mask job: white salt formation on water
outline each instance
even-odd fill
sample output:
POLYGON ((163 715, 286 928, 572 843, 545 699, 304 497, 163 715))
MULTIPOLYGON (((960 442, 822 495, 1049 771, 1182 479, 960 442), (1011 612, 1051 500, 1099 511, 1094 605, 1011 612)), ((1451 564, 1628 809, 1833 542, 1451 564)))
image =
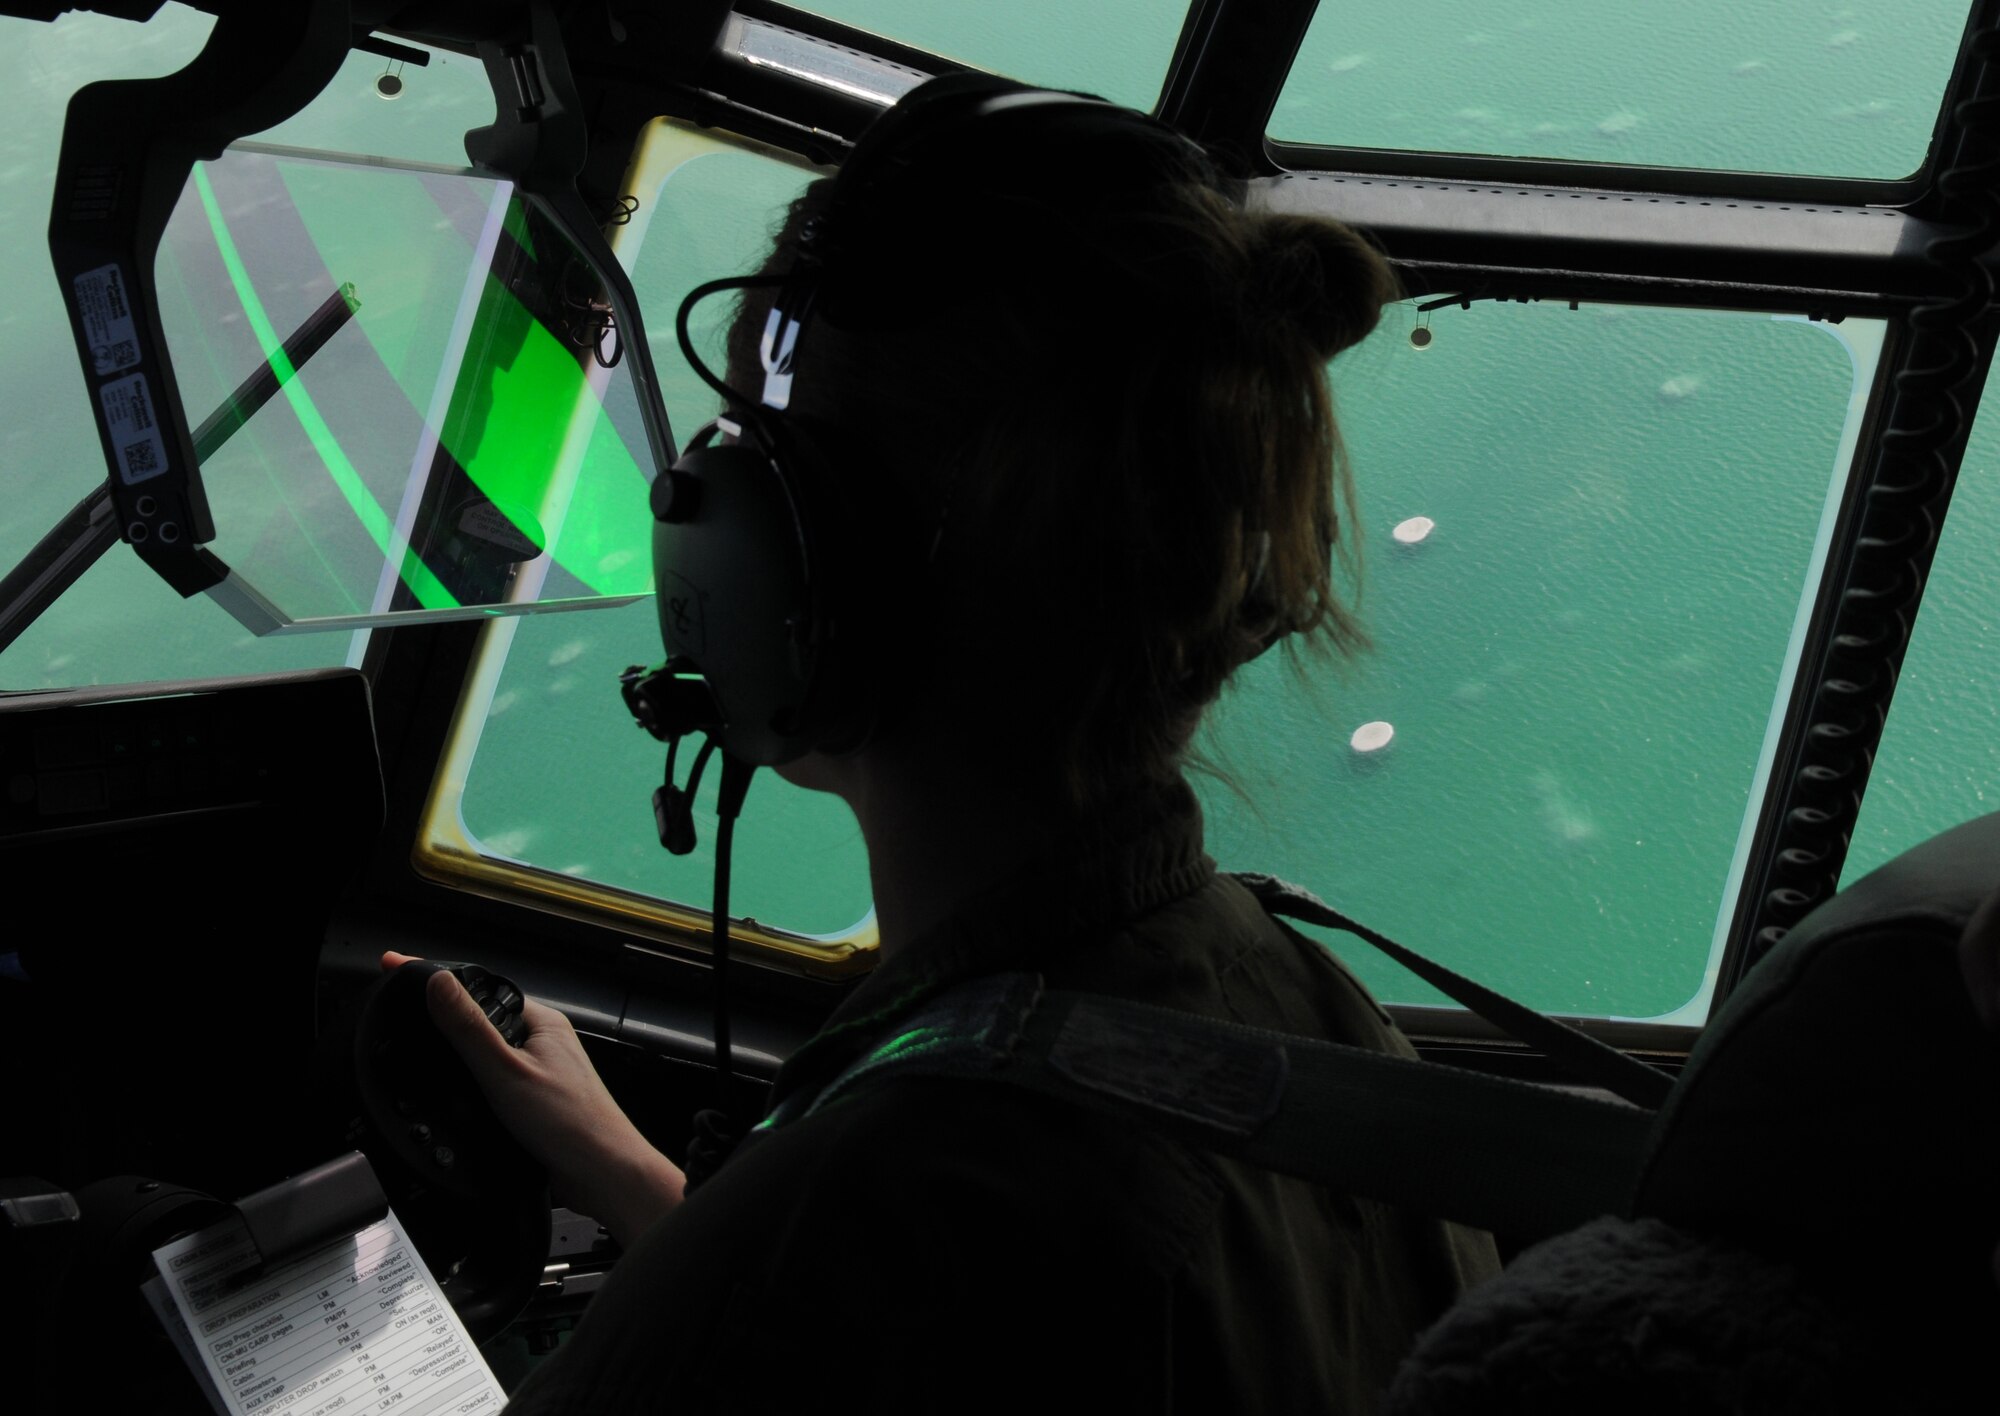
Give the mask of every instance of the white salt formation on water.
POLYGON ((1402 544, 1413 545, 1424 541, 1435 528, 1435 523, 1430 517, 1416 516, 1407 519, 1397 524, 1391 532, 1393 539, 1402 544))
POLYGON ((1368 753, 1378 751, 1389 744, 1394 735, 1394 728, 1389 722, 1377 720, 1365 723, 1355 730, 1350 739, 1350 746, 1355 752, 1368 753))

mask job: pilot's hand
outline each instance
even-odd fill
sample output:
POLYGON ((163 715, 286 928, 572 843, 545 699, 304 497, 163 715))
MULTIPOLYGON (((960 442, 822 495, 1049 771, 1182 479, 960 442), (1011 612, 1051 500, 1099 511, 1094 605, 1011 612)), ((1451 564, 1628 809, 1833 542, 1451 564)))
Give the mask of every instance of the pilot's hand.
MULTIPOLYGON (((602 1084, 565 1014, 528 998, 523 1007, 528 1036, 518 1050, 508 1044, 453 975, 440 971, 427 980, 426 1004, 434 1022, 465 1063, 501 1121, 528 1152, 548 1169, 554 1192, 567 1205, 600 1221, 621 1244, 631 1244, 654 1222, 682 1201, 684 1173, 646 1141, 602 1084)), ((412 956, 386 951, 380 961, 385 972, 410 961, 412 956)))
MULTIPOLYGON (((1972 1005, 1981 1023, 1991 1032, 2000 1033, 2000 891, 1987 898, 1970 919, 1959 943, 1959 965, 1972 1005)), ((2000 1248, 1992 1256, 1996 1286, 2000 1284, 2000 1248)))

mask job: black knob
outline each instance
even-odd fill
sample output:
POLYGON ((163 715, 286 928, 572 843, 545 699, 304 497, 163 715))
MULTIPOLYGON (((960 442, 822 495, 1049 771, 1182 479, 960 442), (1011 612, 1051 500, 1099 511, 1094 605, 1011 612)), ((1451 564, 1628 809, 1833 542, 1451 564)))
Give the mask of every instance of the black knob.
POLYGON ((659 522, 680 523, 692 521, 699 510, 701 483, 690 473, 669 468, 655 479, 650 490, 650 506, 654 518, 659 522))

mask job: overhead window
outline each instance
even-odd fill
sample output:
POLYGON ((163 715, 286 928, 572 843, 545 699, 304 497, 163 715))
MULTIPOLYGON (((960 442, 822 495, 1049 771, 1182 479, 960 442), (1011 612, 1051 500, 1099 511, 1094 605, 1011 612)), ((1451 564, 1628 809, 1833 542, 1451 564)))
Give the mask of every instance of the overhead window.
POLYGON ((1829 6, 1743 4, 1736 0, 1686 0, 1682 3, 1495 6, 1482 0, 1438 0, 1415 9, 1396 0, 1355 0, 1320 5, 1267 125, 1272 139, 1301 144, 1875 179, 1903 179, 1922 167, 1967 19, 1967 0, 1860 0, 1829 6))
POLYGON ((1186 6, 1177 0, 1095 0, 1083 5, 1070 0, 1016 0, 1006 5, 938 4, 933 0, 807 0, 797 8, 972 66, 1034 84, 1093 93, 1127 106, 1151 110, 1157 101, 1182 28, 1186 6))

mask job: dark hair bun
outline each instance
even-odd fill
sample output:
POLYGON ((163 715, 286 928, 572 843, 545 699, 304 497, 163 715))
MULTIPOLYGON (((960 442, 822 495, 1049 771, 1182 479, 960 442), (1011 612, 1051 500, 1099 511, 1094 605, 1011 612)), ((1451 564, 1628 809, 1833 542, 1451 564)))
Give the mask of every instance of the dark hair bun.
POLYGON ((1400 297, 1398 282, 1381 254, 1365 237, 1351 228, 1313 217, 1280 213, 1253 214, 1249 236, 1254 305, 1266 317, 1291 319, 1324 359, 1362 341, 1378 324, 1382 306, 1400 297))

